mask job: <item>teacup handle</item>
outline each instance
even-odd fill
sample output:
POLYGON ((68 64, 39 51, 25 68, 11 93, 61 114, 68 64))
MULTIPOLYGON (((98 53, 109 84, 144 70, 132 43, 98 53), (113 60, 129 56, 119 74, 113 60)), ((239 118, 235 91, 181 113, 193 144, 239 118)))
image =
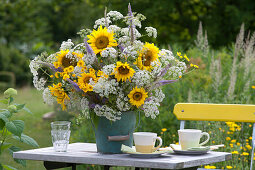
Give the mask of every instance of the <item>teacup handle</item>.
POLYGON ((207 136, 207 139, 203 142, 198 145, 200 146, 205 145, 209 140, 210 139, 210 135, 206 132, 202 132, 201 135, 200 139, 203 135, 207 136))
POLYGON ((162 145, 162 139, 159 137, 154 137, 154 139, 159 140, 159 145, 158 146, 153 148, 153 152, 159 149, 162 145))

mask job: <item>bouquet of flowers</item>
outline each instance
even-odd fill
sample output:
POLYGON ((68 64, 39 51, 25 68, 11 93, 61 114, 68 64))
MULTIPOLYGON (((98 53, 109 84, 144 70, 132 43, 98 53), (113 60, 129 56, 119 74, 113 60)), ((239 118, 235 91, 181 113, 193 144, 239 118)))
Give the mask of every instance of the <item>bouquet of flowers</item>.
MULTIPOLYGON (((182 56, 178 51, 178 60, 170 50, 160 49, 152 43, 139 41, 143 35, 137 30, 141 30, 141 22, 146 18, 142 14, 136 13, 132 13, 130 4, 127 16, 123 16, 120 12, 114 11, 106 12, 104 17, 95 21, 94 30, 86 29, 81 30, 78 34, 85 40, 76 46, 70 39, 61 43, 60 51, 50 55, 43 53, 31 61, 30 68, 33 75, 33 82, 35 87, 39 90, 43 90, 43 95, 44 101, 48 104, 53 104, 55 101, 62 106, 63 110, 68 110, 72 111, 77 110, 82 112, 86 117, 90 117, 89 112, 93 111, 98 116, 103 116, 112 121, 119 120, 123 111, 131 111, 142 110, 146 117, 151 117, 153 120, 159 113, 158 108, 165 96, 160 87, 160 86, 175 82, 184 75, 187 69, 186 63, 190 62, 186 55, 182 56)), ((145 27, 146 36, 157 38, 157 30, 152 27, 145 27)), ((191 69, 196 68, 196 65, 189 65, 191 69)))

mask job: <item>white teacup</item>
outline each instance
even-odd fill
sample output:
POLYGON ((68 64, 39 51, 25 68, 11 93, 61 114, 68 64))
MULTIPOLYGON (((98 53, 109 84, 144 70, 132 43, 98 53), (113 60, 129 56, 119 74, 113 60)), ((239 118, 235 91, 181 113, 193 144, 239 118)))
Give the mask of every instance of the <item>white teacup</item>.
POLYGON ((162 140, 159 136, 158 138, 156 133, 146 132, 135 132, 137 133, 133 133, 134 140, 135 146, 137 152, 146 153, 151 153, 159 149, 162 144, 162 140), (156 140, 159 140, 159 144, 156 148, 155 146, 154 148, 156 140))
POLYGON ((210 137, 208 133, 206 132, 202 132, 201 130, 193 129, 184 129, 182 130, 178 130, 179 138, 179 140, 182 150, 187 150, 188 148, 197 147, 201 146, 205 144, 209 141, 210 137), (208 136, 207 137, 207 138, 204 142, 200 143, 200 138, 204 135, 208 136))

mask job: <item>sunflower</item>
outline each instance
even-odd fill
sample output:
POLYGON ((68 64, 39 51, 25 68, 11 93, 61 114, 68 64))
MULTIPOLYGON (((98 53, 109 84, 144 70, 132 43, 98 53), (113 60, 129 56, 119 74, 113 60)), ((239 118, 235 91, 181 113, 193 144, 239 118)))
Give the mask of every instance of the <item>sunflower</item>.
POLYGON ((115 39, 114 41, 114 33, 112 32, 108 32, 107 28, 102 28, 102 26, 100 26, 98 30, 93 30, 93 31, 90 35, 86 36, 89 38, 88 43, 90 43, 91 46, 95 54, 101 53, 105 48, 116 46, 118 45, 116 41, 115 39))
POLYGON ((82 73, 80 77, 78 77, 78 83, 77 83, 80 89, 82 89, 85 93, 89 91, 93 91, 93 86, 89 84, 91 79, 95 82, 97 82, 98 78, 96 76, 95 71, 94 69, 90 69, 90 72, 88 73, 82 73))
POLYGON ((140 105, 144 104, 145 99, 148 97, 147 92, 143 89, 145 88, 139 88, 135 87, 128 95, 128 96, 130 100, 129 100, 131 104, 136 106, 137 107, 142 106, 140 105))
POLYGON ((57 53, 56 58, 57 58, 57 62, 54 62, 54 65, 56 68, 61 67, 66 68, 70 66, 75 66, 77 65, 77 61, 76 57, 77 59, 76 55, 74 58, 70 58, 73 56, 69 57, 67 57, 67 55, 69 52, 69 50, 61 50, 61 51, 57 53))
POLYGON ((138 69, 145 70, 151 70, 152 66, 151 67, 151 63, 157 60, 159 56, 158 55, 159 51, 158 47, 154 46, 153 42, 152 44, 146 42, 143 48, 139 54, 139 55, 135 63, 133 64, 135 64, 140 68, 138 69))
POLYGON ((122 80, 124 83, 128 78, 130 81, 131 76, 132 78, 135 72, 133 68, 132 69, 126 61, 126 63, 118 62, 117 63, 117 64, 115 68, 114 67, 114 71, 113 73, 118 82, 122 80))

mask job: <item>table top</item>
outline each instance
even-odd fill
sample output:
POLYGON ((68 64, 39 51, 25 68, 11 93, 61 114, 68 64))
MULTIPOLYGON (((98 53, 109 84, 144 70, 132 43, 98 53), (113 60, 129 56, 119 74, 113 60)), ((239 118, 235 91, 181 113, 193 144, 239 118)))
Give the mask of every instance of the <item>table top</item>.
POLYGON ((18 159, 35 160, 43 161, 62 162, 68 163, 87 164, 103 165, 118 166, 139 167, 148 168, 171 169, 179 169, 198 166, 212 163, 226 161, 232 159, 232 154, 224 152, 215 152, 211 151, 206 154, 202 155, 185 155, 169 154, 171 153, 164 154, 157 158, 151 158, 147 159, 141 158, 134 158, 127 154, 105 154, 97 153, 96 144, 92 143, 73 143, 69 144, 67 152, 55 152, 53 148, 54 147, 50 147, 37 149, 15 152, 13 153, 13 157, 18 159))

